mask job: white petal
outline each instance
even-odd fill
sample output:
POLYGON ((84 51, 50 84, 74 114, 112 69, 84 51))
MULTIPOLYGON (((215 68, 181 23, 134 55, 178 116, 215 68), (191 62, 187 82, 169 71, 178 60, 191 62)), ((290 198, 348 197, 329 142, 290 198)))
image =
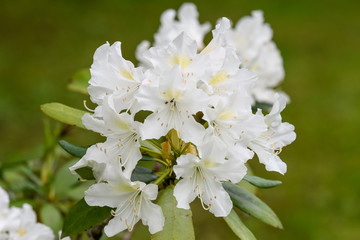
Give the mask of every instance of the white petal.
POLYGON ((98 183, 91 186, 85 193, 85 200, 89 206, 108 206, 114 208, 119 206, 119 202, 126 202, 130 197, 135 190, 135 189, 127 184, 120 184, 116 185, 104 183, 98 183))
POLYGON ((227 216, 230 212, 233 206, 232 202, 228 194, 223 188, 221 183, 210 179, 204 179, 206 180, 201 180, 200 187, 201 185, 201 191, 205 191, 201 196, 202 199, 204 203, 210 207, 209 211, 213 213, 216 217, 223 217, 227 216))
POLYGON ((0 187, 0 211, 6 209, 8 209, 9 205, 9 197, 7 193, 4 189, 0 187))
POLYGON ((124 230, 127 229, 127 226, 124 220, 122 220, 121 222, 120 217, 114 217, 114 218, 110 220, 108 224, 105 226, 104 230, 105 234, 109 237, 111 237, 124 230))
POLYGON ((162 230, 164 225, 165 220, 161 207, 153 203, 149 200, 145 198, 144 197, 141 204, 142 204, 140 212, 140 218, 142 219, 142 223, 149 226, 149 232, 152 234, 162 230))
POLYGON ((193 192, 194 185, 193 187, 193 181, 188 178, 187 179, 183 179, 178 182, 175 187, 174 190, 173 194, 177 201, 177 207, 179 208, 188 209, 190 208, 189 203, 190 203, 196 198, 197 194, 194 190, 193 192))

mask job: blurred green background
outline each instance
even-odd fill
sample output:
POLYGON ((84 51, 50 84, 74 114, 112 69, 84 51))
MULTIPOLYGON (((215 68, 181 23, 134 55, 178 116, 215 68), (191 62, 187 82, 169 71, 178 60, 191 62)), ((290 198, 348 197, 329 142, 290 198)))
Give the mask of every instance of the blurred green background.
MULTIPOLYGON (((283 185, 271 190, 260 190, 259 195, 278 215, 285 226, 283 231, 272 228, 252 218, 248 218, 245 223, 259 239, 360 239, 360 144, 360 69, 359 65, 360 47, 359 1, 239 1, 204 1, 196 1, 201 22, 208 21, 214 25, 218 18, 225 16, 235 21, 256 9, 263 9, 266 20, 274 29, 274 39, 282 53, 287 77, 281 87, 291 98, 291 103, 283 114, 283 119, 295 125, 298 137, 295 142, 284 150, 280 157, 288 164, 288 172, 284 177, 279 174, 266 172, 263 166, 251 161, 256 175, 283 181, 283 185)), ((85 97, 67 90, 68 79, 77 69, 90 67, 95 49, 105 42, 121 41, 125 58, 133 60, 136 46, 143 39, 153 40, 153 35, 157 30, 161 13, 168 8, 178 9, 182 1, 129 1, 38 1, 0 1, 0 130, 1 134, 0 159, 29 149, 43 140, 42 121, 44 117, 38 105, 49 102, 60 102, 82 109, 82 101, 85 97)), ((216 219, 207 212, 200 210, 194 213, 197 240, 236 239, 221 219, 216 219)), ((68 140, 76 144, 86 145, 94 143, 95 135, 75 129, 68 140)))

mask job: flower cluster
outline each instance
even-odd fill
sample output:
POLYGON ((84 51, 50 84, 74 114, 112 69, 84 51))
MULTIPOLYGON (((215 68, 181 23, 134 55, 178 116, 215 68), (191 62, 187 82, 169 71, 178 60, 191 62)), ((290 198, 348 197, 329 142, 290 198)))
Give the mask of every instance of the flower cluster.
POLYGON ((294 128, 291 124, 282 122, 281 112, 285 107, 287 100, 286 94, 275 92, 272 88, 280 82, 284 75, 281 56, 271 40, 272 32, 270 26, 263 23, 262 13, 256 10, 251 17, 245 17, 238 22, 235 29, 231 29, 231 22, 226 18, 220 19, 212 33, 212 39, 205 47, 203 40, 210 27, 209 23, 199 24, 196 7, 192 4, 183 4, 178 13, 178 20, 174 20, 176 13, 173 9, 164 12, 161 18, 161 27, 155 35, 155 42, 152 48, 148 42, 141 43, 138 48, 136 54, 140 64, 139 68, 122 57, 121 42, 101 45, 95 52, 88 89, 91 100, 98 105, 92 114, 85 114, 82 120, 85 127, 106 136, 106 141, 91 146, 83 157, 71 168, 73 172, 79 168, 91 167, 96 181, 85 193, 85 200, 91 206, 108 206, 114 208, 112 212, 113 217, 105 228, 105 234, 112 236, 125 229, 131 230, 140 219, 149 227, 150 234, 162 230, 165 221, 161 208, 152 202, 157 198, 159 184, 170 178, 175 183, 174 194, 179 208, 189 209, 189 205, 197 196, 201 201, 203 207, 219 217, 227 216, 232 208, 231 199, 222 186, 223 182, 230 181, 234 183, 240 182, 248 170, 244 164, 256 154, 268 171, 276 171, 282 174, 286 173, 286 165, 278 156, 283 147, 295 140, 294 128), (146 142, 154 142, 162 146, 163 156, 159 161, 163 163, 163 174, 153 183, 146 184, 140 181, 132 181, 132 173, 143 155, 146 142), (256 102, 266 102, 272 105, 271 111, 265 116, 261 109, 253 109, 256 102))
POLYGON ((51 229, 45 225, 36 222, 36 215, 32 208, 29 204, 24 204, 21 208, 13 207, 9 207, 9 197, 5 190, 0 187, 0 240, 10 240, 8 239, 17 240, 51 240, 56 239, 51 229))

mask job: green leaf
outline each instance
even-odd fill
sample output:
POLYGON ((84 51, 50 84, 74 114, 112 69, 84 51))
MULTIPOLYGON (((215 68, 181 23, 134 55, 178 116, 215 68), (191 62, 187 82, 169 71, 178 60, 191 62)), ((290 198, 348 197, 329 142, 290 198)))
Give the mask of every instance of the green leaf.
POLYGON ((94 207, 88 206, 84 199, 82 199, 72 207, 66 217, 64 221, 62 232, 62 238, 70 235, 80 233, 97 225, 101 223, 106 219, 111 216, 111 208, 107 207, 94 207))
POLYGON ((89 85, 88 81, 90 80, 91 76, 89 69, 81 69, 73 75, 70 79, 70 83, 68 84, 68 88, 73 91, 84 94, 88 94, 88 93, 87 89, 89 85))
POLYGON ((173 186, 168 186, 161 194, 158 200, 157 204, 161 206, 163 213, 165 217, 165 224, 163 230, 153 235, 153 240, 191 240, 195 239, 194 230, 192 220, 192 214, 191 210, 181 209, 176 207, 176 200, 173 195, 173 186))
POLYGON ((70 107, 60 103, 48 103, 40 106, 42 111, 44 112, 44 114, 60 122, 67 124, 76 126, 81 128, 86 129, 84 125, 82 123, 82 117, 86 112, 81 110, 70 107))
POLYGON ((80 158, 82 158, 85 154, 88 148, 88 147, 81 146, 77 146, 70 143, 64 140, 60 140, 59 143, 60 146, 67 152, 73 156, 80 158))
POLYGON ((93 174, 92 168, 87 166, 87 167, 80 168, 75 170, 75 171, 82 179, 91 180, 95 180, 95 178, 93 174))
POLYGON ((134 171, 131 176, 131 181, 141 181, 147 183, 148 183, 157 179, 157 175, 151 170, 145 167, 140 166, 136 166, 134 171))
POLYGON ((134 120, 139 122, 143 123, 147 116, 148 116, 153 112, 149 111, 142 110, 138 112, 137 112, 134 117, 134 120))
POLYGON ((40 217, 43 223, 48 226, 56 233, 58 233, 62 226, 63 222, 62 217, 60 212, 54 205, 50 204, 45 204, 40 210, 40 217))
POLYGON ((150 155, 142 154, 142 159, 141 157, 140 161, 150 161, 154 160, 154 157, 148 156, 150 155))
POLYGON ((162 153, 162 149, 151 140, 144 140, 144 141, 140 139, 140 150, 143 152, 141 153, 145 153, 150 156, 155 157, 160 157, 161 159, 162 153))
POLYGON ((244 240, 256 240, 255 236, 253 234, 243 223, 240 218, 234 210, 232 209, 230 213, 227 217, 223 217, 225 221, 235 234, 237 236, 241 239, 244 240))
POLYGON ((282 229, 283 227, 280 221, 274 212, 262 201, 253 194, 242 188, 234 184, 226 181, 223 185, 224 189, 228 192, 234 205, 243 211, 256 218, 274 227, 282 229))
POLYGON ((70 161, 63 165, 55 175, 54 184, 55 193, 56 197, 58 200, 62 199, 67 200, 69 191, 77 184, 78 184, 78 177, 70 172, 69 167, 75 164, 77 160, 72 160, 74 161, 70 161))
POLYGON ((259 188, 271 188, 279 185, 283 182, 276 180, 270 180, 259 177, 257 176, 247 175, 244 177, 244 181, 245 180, 251 184, 259 188))

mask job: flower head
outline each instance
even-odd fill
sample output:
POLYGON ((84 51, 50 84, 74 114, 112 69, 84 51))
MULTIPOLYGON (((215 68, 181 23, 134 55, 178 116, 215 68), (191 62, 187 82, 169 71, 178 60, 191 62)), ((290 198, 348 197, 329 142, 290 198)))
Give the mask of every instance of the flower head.
POLYGON ((174 195, 178 203, 177 207, 182 208, 189 209, 189 203, 191 202, 197 197, 201 200, 203 207, 211 212, 217 217, 221 217, 227 216, 232 208, 232 203, 229 196, 222 186, 221 182, 230 180, 235 183, 239 182, 246 174, 246 167, 242 161, 225 160, 225 154, 222 150, 222 146, 215 141, 210 141, 200 147, 200 156, 198 157, 192 154, 182 155, 177 160, 177 165, 173 167, 177 178, 182 178, 176 185, 174 191, 174 195))
POLYGON ((155 200, 157 196, 157 185, 151 184, 145 185, 147 184, 138 181, 132 182, 122 174, 121 164, 117 161, 111 161, 107 164, 111 166, 111 171, 103 177, 104 182, 97 183, 91 186, 85 193, 85 201, 91 206, 108 206, 117 209, 112 211, 113 217, 105 228, 105 232, 108 236, 112 236, 126 229, 131 231, 136 223, 141 219, 144 225, 148 225, 150 233, 155 233, 163 229, 164 219, 161 208, 157 205, 151 202, 151 200, 155 200))

